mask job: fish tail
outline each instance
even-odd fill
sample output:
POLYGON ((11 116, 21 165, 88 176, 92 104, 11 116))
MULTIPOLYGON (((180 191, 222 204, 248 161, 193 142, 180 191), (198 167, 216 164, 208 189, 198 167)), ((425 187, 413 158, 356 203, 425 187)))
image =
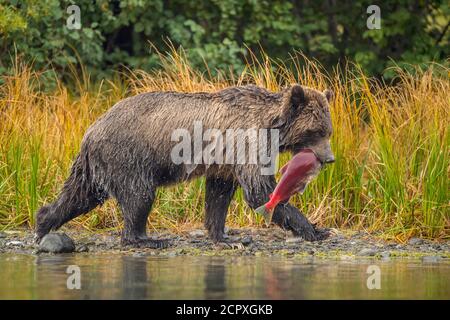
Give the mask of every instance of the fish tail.
POLYGON ((263 216, 265 221, 266 225, 269 226, 272 220, 273 210, 269 210, 266 206, 267 205, 263 205, 254 210, 256 211, 255 212, 263 216))

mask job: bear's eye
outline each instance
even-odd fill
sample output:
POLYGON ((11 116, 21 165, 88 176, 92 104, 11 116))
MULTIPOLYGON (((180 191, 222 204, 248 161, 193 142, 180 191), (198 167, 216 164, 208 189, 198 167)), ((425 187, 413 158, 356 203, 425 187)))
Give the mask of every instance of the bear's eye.
POLYGON ((322 138, 323 137, 322 133, 324 133, 320 130, 306 130, 303 135, 308 139, 312 141, 316 141, 322 138))

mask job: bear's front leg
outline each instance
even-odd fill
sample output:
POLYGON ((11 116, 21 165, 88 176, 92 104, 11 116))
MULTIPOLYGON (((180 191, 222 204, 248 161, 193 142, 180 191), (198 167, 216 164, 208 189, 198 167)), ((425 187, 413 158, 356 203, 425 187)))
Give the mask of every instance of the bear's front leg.
POLYGON ((321 230, 320 231, 315 228, 302 213, 299 209, 287 203, 288 204, 280 204, 275 208, 272 220, 277 225, 286 230, 290 230, 295 236, 299 236, 308 241, 313 241, 320 240, 326 237, 325 233, 321 230))
POLYGON ((224 234, 224 230, 227 212, 237 186, 237 182, 232 179, 225 179, 221 177, 209 176, 206 179, 205 212, 206 210, 205 226, 208 231, 210 239, 217 244, 227 247, 236 248, 241 248, 243 247, 241 243, 234 243, 229 239, 225 239, 224 234))
MULTIPOLYGON (((311 241, 319 240, 326 237, 326 234, 317 230, 297 208, 289 204, 285 204, 281 203, 275 208, 272 221, 283 229, 292 231, 295 236, 299 236, 306 240, 311 241)), ((243 190, 246 201, 251 208, 255 209, 269 201, 269 195, 272 193, 276 186, 276 182, 274 176, 270 175, 259 175, 255 169, 250 171, 254 174, 248 174, 246 170, 242 170, 239 176, 239 181, 243 190)))

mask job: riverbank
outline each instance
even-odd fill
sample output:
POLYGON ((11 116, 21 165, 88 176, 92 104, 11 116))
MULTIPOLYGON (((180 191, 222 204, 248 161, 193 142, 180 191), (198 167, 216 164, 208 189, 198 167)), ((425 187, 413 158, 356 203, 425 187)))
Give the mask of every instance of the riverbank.
MULTIPOLYGON (((290 232, 286 232, 278 228, 238 228, 226 230, 228 239, 243 244, 238 248, 232 249, 226 246, 215 244, 208 239, 206 231, 202 229, 195 229, 177 234, 168 232, 150 233, 151 237, 157 239, 168 239, 170 244, 169 248, 163 249, 137 248, 125 247, 120 244, 120 234, 116 231, 96 233, 70 229, 61 230, 75 241, 75 252, 86 252, 104 254, 113 254, 118 253, 139 256, 200 256, 275 256, 298 257, 312 256, 320 258, 335 258, 370 257, 384 259, 398 257, 409 257, 420 258, 430 261, 435 261, 444 259, 450 261, 450 240, 434 241, 412 237, 407 243, 400 243, 393 241, 387 241, 365 232, 339 231, 333 230, 332 234, 328 239, 314 242, 308 242, 298 238, 294 238, 290 232)), ((33 232, 29 229, 19 229, 0 232, 0 253, 49 254, 39 252, 38 247, 34 242, 33 232)))

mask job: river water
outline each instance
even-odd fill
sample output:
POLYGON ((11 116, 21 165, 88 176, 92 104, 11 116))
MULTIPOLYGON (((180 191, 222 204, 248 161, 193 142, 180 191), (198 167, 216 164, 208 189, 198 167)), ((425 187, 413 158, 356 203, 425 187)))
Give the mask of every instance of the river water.
POLYGON ((50 256, 42 255, 0 254, 0 299, 380 299, 450 299, 450 263, 446 260, 372 260, 342 259, 334 260, 314 258, 248 257, 194 257, 188 256, 168 257, 154 256, 140 257, 112 254, 67 254, 50 256))

